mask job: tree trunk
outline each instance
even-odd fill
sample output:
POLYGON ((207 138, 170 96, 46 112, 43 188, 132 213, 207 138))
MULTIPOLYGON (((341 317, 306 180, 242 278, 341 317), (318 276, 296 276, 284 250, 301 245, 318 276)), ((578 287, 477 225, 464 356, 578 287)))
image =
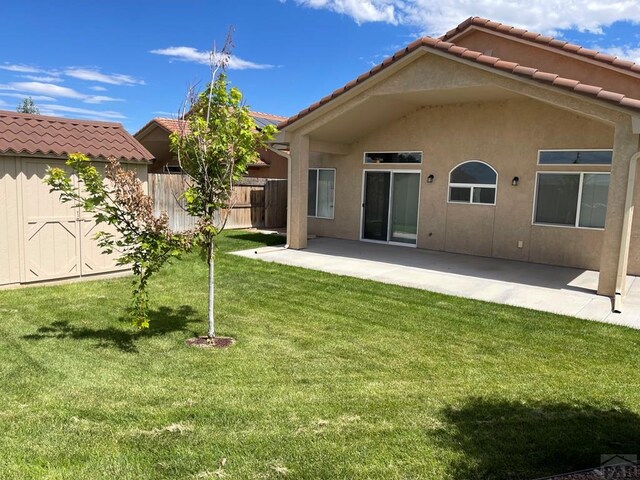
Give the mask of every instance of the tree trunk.
POLYGON ((208 338, 215 338, 215 329, 214 306, 214 295, 215 291, 214 282, 215 279, 214 274, 215 243, 215 237, 212 236, 210 241, 208 262, 209 266, 209 287, 208 310, 208 338))

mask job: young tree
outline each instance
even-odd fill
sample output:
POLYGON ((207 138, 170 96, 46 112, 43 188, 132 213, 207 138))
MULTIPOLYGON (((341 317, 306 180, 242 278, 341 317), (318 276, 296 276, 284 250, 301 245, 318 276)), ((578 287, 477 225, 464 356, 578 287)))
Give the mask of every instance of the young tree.
POLYGON ((26 96, 18 106, 16 110, 19 113, 35 114, 39 114, 39 110, 35 104, 31 96, 27 97, 26 96))
POLYGON ((184 120, 182 130, 171 135, 172 150, 176 153, 181 168, 187 176, 187 187, 183 195, 188 213, 199 218, 196 236, 197 242, 201 247, 209 268, 208 290, 208 339, 212 342, 215 337, 215 322, 214 309, 215 247, 217 235, 223 230, 233 188, 236 181, 246 172, 248 164, 256 162, 259 158, 258 149, 275 136, 276 130, 272 125, 258 130, 247 106, 243 104, 241 91, 234 87, 230 87, 225 71, 230 57, 231 43, 229 37, 222 51, 213 50, 210 55, 211 79, 205 90, 197 93, 191 88, 180 116, 184 120))
POLYGON ((80 208, 94 215, 97 224, 113 225, 118 235, 102 231, 97 234, 96 238, 99 246, 104 254, 119 253, 117 265, 131 265, 135 278, 133 282, 133 297, 130 313, 133 323, 140 328, 147 328, 149 324, 149 305, 148 282, 153 273, 157 272, 169 259, 178 255, 184 250, 190 249, 191 234, 176 234, 169 229, 168 217, 165 212, 158 217, 154 216, 152 199, 144 193, 143 187, 134 170, 126 170, 113 158, 109 160, 106 166, 104 179, 84 154, 70 154, 66 163, 78 177, 81 185, 75 185, 70 176, 61 168, 49 168, 45 180, 53 192, 59 192, 61 202, 71 202, 75 208, 80 208))

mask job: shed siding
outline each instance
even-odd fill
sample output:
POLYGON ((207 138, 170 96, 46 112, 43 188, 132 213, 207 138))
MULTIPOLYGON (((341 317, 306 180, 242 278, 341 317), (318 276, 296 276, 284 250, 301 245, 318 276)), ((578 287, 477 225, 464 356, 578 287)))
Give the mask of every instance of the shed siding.
MULTIPOLYGON (((27 283, 78 277, 126 270, 127 266, 117 266, 115 255, 103 255, 94 238, 98 230, 114 231, 112 227, 102 225, 97 227, 91 215, 79 212, 68 204, 60 203, 58 194, 49 192, 49 188, 44 182, 47 166, 65 167, 63 160, 47 158, 0 156, 0 286, 21 283, 27 283)), ((129 164, 128 168, 134 169, 147 192, 147 165, 129 164)), ((99 162, 98 169, 104 170, 99 162)))
POLYGON ((18 283, 20 279, 18 219, 17 169, 16 160, 14 157, 0 157, 0 285, 4 285, 14 283, 18 283))

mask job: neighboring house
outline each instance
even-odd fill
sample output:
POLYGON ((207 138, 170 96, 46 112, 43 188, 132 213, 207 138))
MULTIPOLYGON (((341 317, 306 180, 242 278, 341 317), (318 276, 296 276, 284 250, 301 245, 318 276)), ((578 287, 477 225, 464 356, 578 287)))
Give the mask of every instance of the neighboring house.
POLYGON ((288 246, 297 249, 305 248, 310 235, 405 245, 419 248, 599 270, 599 294, 613 296, 624 291, 625 274, 640 274, 640 211, 634 215, 633 206, 640 197, 640 188, 635 187, 640 127, 640 65, 554 39, 479 18, 471 18, 439 39, 425 37, 412 43, 388 59, 281 124, 278 141, 289 146, 291 155, 288 221, 288 246))
POLYGON ((136 170, 140 179, 146 181, 147 167, 154 157, 119 124, 113 123, 66 119, 4 111, 0 111, 0 285, 16 284, 92 275, 123 270, 115 264, 114 257, 101 254, 93 237, 97 230, 92 216, 59 201, 59 194, 49 192, 49 187, 43 183, 48 165, 63 167, 68 154, 80 152, 99 162, 113 156, 136 170))
MULTIPOLYGON (((148 173, 179 173, 180 169, 177 159, 170 148, 169 137, 171 133, 180 132, 187 125, 185 121, 180 119, 154 118, 133 135, 139 141, 154 155, 155 160, 148 173)), ((287 179, 287 157, 268 149, 260 149, 260 160, 256 163, 248 165, 247 177, 261 178, 287 179)), ((250 112, 259 129, 269 124, 276 125, 286 119, 283 117, 257 112, 250 112)))

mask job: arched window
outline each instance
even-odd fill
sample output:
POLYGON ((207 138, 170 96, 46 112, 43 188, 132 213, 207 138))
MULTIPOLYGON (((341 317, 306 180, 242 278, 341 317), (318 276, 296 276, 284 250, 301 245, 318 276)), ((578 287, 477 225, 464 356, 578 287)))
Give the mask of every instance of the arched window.
POLYGON ((449 183, 449 202, 458 203, 487 204, 494 205, 496 198, 497 172, 490 166, 484 162, 476 161, 468 161, 457 166, 450 172, 449 183))

